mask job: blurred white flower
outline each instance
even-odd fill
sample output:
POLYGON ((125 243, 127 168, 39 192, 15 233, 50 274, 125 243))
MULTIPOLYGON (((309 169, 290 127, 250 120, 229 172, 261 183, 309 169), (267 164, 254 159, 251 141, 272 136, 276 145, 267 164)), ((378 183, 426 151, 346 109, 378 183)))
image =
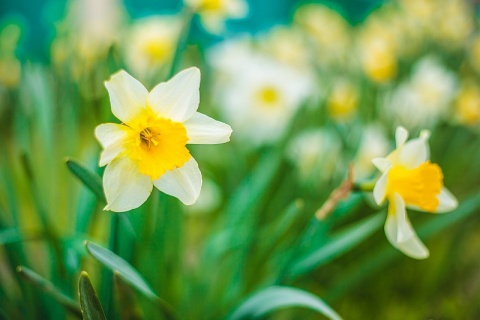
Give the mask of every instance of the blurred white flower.
POLYGON ((185 0, 186 4, 199 14, 201 22, 205 29, 209 32, 215 34, 221 34, 225 29, 225 21, 228 19, 235 19, 244 18, 248 12, 248 6, 246 1, 242 0, 185 0))
POLYGON ((407 82, 402 83, 387 95, 384 108, 389 117, 393 119, 397 125, 401 123, 408 128, 431 127, 446 116, 457 90, 457 79, 454 73, 448 70, 432 57, 426 57, 421 60, 415 65, 413 73, 407 82))
POLYGON ((215 84, 214 98, 223 116, 234 128, 237 137, 246 143, 250 142, 256 145, 267 144, 275 141, 282 135, 293 115, 310 94, 312 87, 311 78, 300 71, 279 62, 265 55, 260 54, 249 49, 247 45, 239 44, 233 46, 223 46, 210 52, 210 61, 215 61, 213 64, 217 77, 215 84), (237 51, 233 50, 237 45, 241 49, 237 51))
POLYGON ((379 205, 388 200, 388 214, 385 226, 385 232, 388 239, 393 246, 412 258, 421 259, 427 258, 429 254, 428 250, 417 236, 407 216, 406 208, 438 213, 453 211, 458 205, 457 199, 443 186, 443 175, 440 167, 429 160, 429 149, 427 141, 430 133, 423 130, 419 138, 408 141, 408 131, 402 127, 398 127, 396 131, 396 142, 397 148, 386 157, 372 159, 373 163, 382 173, 374 188, 373 193, 375 200, 379 205))
POLYGON ((340 139, 334 133, 327 129, 319 128, 321 129, 312 129, 306 130, 295 136, 290 142, 287 147, 287 157, 295 166, 299 173, 301 181, 316 185, 329 180, 342 170, 344 169, 341 158, 342 145, 340 139))
POLYGON ((379 157, 387 153, 390 146, 389 142, 382 127, 377 124, 369 124, 363 128, 362 136, 361 138, 359 147, 354 160, 354 169, 355 179, 360 180, 366 179, 370 177, 374 171, 375 168, 372 163, 371 159, 379 157))
POLYGON ((352 56, 348 54, 351 43, 351 39, 350 26, 344 18, 337 12, 323 5, 312 3, 300 6, 297 10, 294 17, 294 23, 309 35, 310 43, 316 51, 317 55, 316 62, 321 65, 336 63, 344 64, 352 56))
POLYGON ((133 72, 135 76, 144 79, 148 79, 163 69, 170 67, 180 35, 182 26, 181 20, 176 16, 152 16, 135 21, 128 33, 127 38, 123 46, 125 51, 126 63, 127 67, 133 72))
POLYGON ((112 112, 123 124, 108 123, 97 126, 95 134, 103 148, 99 165, 106 166, 103 178, 103 184, 107 202, 105 209, 118 212, 130 210, 138 207, 146 201, 154 186, 163 192, 178 198, 185 204, 193 204, 198 199, 202 183, 202 177, 197 163, 190 154, 185 144, 214 144, 228 142, 232 130, 229 126, 196 111, 199 103, 200 71, 196 68, 189 68, 179 73, 167 82, 160 83, 150 92, 139 82, 123 70, 115 74, 105 84, 110 96, 112 112))
POLYGON ((60 60, 64 59, 65 52, 71 50, 83 60, 82 67, 85 68, 85 63, 91 64, 95 60, 104 57, 112 44, 119 40, 126 14, 121 1, 117 0, 69 0, 67 7, 67 14, 64 21, 58 27, 60 34, 66 33, 68 40, 60 37, 55 40, 53 44, 53 53, 54 59, 60 60))

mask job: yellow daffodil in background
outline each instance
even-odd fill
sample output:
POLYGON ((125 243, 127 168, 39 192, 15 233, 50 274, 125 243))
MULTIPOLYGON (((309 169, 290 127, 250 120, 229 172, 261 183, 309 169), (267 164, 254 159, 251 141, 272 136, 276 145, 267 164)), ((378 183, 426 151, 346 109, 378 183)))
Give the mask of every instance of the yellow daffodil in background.
POLYGON ((376 158, 371 161, 383 174, 376 183, 373 192, 374 199, 379 205, 388 200, 388 214, 385 226, 385 232, 388 239, 393 246, 412 258, 423 259, 429 257, 429 251, 419 239, 411 225, 406 212, 406 208, 430 212, 441 213, 451 211, 457 207, 458 203, 456 199, 443 185, 443 176, 440 166, 429 161, 429 148, 427 142, 430 133, 424 130, 418 138, 406 142, 409 132, 403 127, 398 127, 396 131, 396 142, 397 148, 385 158, 376 158))
POLYGON ((17 57, 16 52, 21 33, 21 29, 19 25, 15 24, 8 24, 0 30, 0 87, 13 88, 17 86, 21 76, 21 64, 17 57))
POLYGON ((356 110, 358 105, 359 95, 358 89, 349 81, 345 79, 340 79, 335 82, 328 98, 328 107, 330 116, 334 119, 338 121, 342 121, 347 120, 352 117, 356 110))
POLYGON ((225 20, 233 18, 234 19, 244 18, 248 12, 248 4, 243 0, 185 0, 185 3, 194 11, 198 13, 202 24, 207 31, 214 34, 222 34, 225 28, 225 20))
POLYGON ((163 192, 178 198, 185 204, 193 204, 198 198, 202 182, 202 177, 197 164, 185 144, 214 144, 228 142, 232 129, 227 125, 198 112, 200 75, 199 69, 192 67, 179 73, 170 80, 157 85, 150 92, 139 82, 123 70, 116 73, 105 84, 109 94, 113 113, 123 124, 108 123, 99 125, 95 130, 95 134, 104 149, 100 158, 100 166, 107 165, 103 178, 103 184, 107 202, 106 210, 121 212, 136 208, 146 201, 154 186, 163 192))
POLYGON ((458 95, 456 99, 455 108, 455 117, 458 122, 467 126, 475 126, 480 124, 480 91, 478 83, 471 80, 466 80, 462 85, 458 95))

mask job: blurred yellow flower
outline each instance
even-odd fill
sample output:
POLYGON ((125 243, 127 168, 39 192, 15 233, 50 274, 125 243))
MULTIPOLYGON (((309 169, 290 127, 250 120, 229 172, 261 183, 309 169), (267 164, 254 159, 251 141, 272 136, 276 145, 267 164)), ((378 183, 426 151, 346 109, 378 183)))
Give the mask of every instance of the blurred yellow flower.
POLYGON ((207 31, 214 34, 219 34, 223 32, 225 28, 225 20, 233 18, 236 19, 242 18, 246 16, 248 12, 248 4, 243 0, 185 0, 186 4, 199 14, 202 24, 207 31))
POLYGON ((480 90, 478 84, 470 81, 466 81, 462 86, 456 100, 456 107, 455 109, 456 113, 455 115, 458 121, 463 124, 468 126, 480 124, 480 90))
POLYGON ((359 96, 357 88, 352 85, 351 83, 346 80, 340 80, 335 83, 328 99, 328 104, 329 112, 332 118, 339 121, 345 120, 351 116, 356 110, 358 105, 358 100, 359 96))
POLYGON ((198 112, 200 73, 199 69, 192 67, 179 73, 170 80, 154 87, 149 93, 143 85, 122 69, 104 83, 109 93, 113 113, 123 124, 108 123, 99 125, 95 130, 95 134, 103 148, 99 165, 103 166, 107 165, 103 178, 103 182, 107 203, 105 210, 120 212, 136 208, 146 201, 154 186, 163 192, 178 198, 186 205, 195 203, 199 195, 202 182, 202 178, 197 163, 190 154, 185 144, 215 144, 229 141, 231 127, 198 112))
POLYGON ((16 24, 8 24, 0 30, 0 85, 9 88, 13 88, 17 86, 21 76, 21 64, 16 55, 16 52, 21 33, 20 27, 16 24))
POLYGON ((397 148, 385 158, 376 158, 371 161, 382 173, 373 190, 374 199, 379 204, 383 203, 386 198, 389 202, 388 214, 385 226, 385 232, 388 239, 393 246, 412 258, 423 259, 429 256, 428 250, 420 240, 413 229, 406 213, 406 208, 438 213, 451 211, 457 207, 458 203, 456 199, 443 185, 443 176, 440 166, 429 161, 429 148, 427 142, 430 133, 424 130, 418 138, 406 142, 408 135, 407 130, 399 126, 396 131, 396 142, 397 148))
POLYGON ((397 72, 397 58, 395 54, 395 49, 393 43, 389 40, 377 35, 371 35, 362 41, 362 52, 361 56, 362 66, 365 73, 372 81, 379 83, 383 83, 388 81, 395 77, 397 72))

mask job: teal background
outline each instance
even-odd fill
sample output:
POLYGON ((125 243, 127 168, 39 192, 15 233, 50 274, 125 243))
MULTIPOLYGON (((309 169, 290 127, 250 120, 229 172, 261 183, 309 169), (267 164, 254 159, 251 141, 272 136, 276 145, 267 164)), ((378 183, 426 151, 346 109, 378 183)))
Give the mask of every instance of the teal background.
MULTIPOLYGON (((54 35, 54 22, 62 19, 65 11, 66 0, 45 0, 41 1, 29 0, 0 0, 0 25, 13 21, 20 24, 23 29, 19 55, 24 60, 47 60, 49 55, 49 44, 54 35)), ((229 34, 243 32, 249 32, 253 33, 267 29, 276 24, 283 24, 288 23, 295 8, 306 1, 292 0, 249 0, 249 14, 246 18, 239 20, 232 20, 227 23, 229 34)), ((362 20, 370 11, 381 4, 384 0, 338 0, 336 1, 309 1, 312 2, 323 3, 339 11, 351 24, 355 24, 362 20)), ((124 0, 125 5, 131 17, 136 18, 153 14, 172 12, 178 12, 182 5, 182 1, 176 0, 124 0)), ((206 34, 198 27, 194 30, 201 36, 211 40, 219 39, 206 34)))

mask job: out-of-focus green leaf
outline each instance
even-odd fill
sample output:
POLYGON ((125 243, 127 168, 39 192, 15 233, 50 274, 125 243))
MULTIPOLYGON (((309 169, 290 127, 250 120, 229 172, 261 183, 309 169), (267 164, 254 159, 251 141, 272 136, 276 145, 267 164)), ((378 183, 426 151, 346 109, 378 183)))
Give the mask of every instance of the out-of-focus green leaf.
POLYGON ((100 176, 85 167, 76 161, 71 159, 67 159, 66 162, 67 166, 72 173, 88 188, 97 196, 97 198, 105 202, 106 202, 104 192, 103 194, 102 182, 100 176))
POLYGON ((161 307, 165 314, 170 319, 175 319, 176 315, 174 309, 164 300, 158 297, 153 291, 136 269, 132 267, 129 263, 109 250, 94 243, 85 241, 85 245, 89 253, 105 266, 115 272, 127 282, 138 290, 151 300, 161 307))
POLYGON ((319 247, 317 250, 310 253, 302 258, 294 264, 290 272, 293 277, 306 273, 311 270, 330 261, 353 248, 381 227, 384 221, 384 215, 383 212, 374 215, 363 220, 336 233, 332 239, 319 247))
POLYGON ((0 245, 3 245, 11 243, 18 242, 22 240, 21 234, 19 230, 15 228, 9 228, 11 229, 0 230, 0 245))
POLYGON ((79 280, 79 294, 80 304, 82 315, 84 320, 97 320, 106 319, 105 315, 102 308, 99 300, 87 273, 84 271, 82 271, 79 280))
POLYGON ((119 314, 122 319, 127 319, 131 320, 140 319, 144 319, 144 315, 135 298, 135 295, 132 288, 126 284, 124 279, 115 272, 114 277, 115 290, 117 301, 117 305, 119 310, 119 314))
MULTIPOLYGON (((364 258, 360 261, 356 262, 354 267, 350 270, 344 273, 344 276, 336 282, 333 290, 328 292, 329 299, 338 299, 350 290, 350 288, 358 284, 367 277, 373 274, 393 260, 405 256, 390 245, 385 238, 385 244, 364 258)), ((477 193, 460 203, 458 208, 452 212, 438 215, 432 220, 428 221, 418 228, 418 234, 420 239, 424 240, 436 235, 449 227, 473 214, 477 213, 480 207, 480 197, 477 193)))
POLYGON ((17 271, 23 278, 35 285, 44 291, 49 294, 58 302, 73 314, 81 318, 81 313, 80 308, 77 302, 68 297, 64 294, 49 281, 28 268, 23 266, 18 266, 17 271))
POLYGON ((330 319, 337 320, 342 318, 329 306, 322 300, 316 296, 306 291, 292 287, 278 286, 272 286, 255 293, 244 301, 241 304, 227 319, 231 320, 252 319, 259 318, 273 311, 290 307, 304 307, 315 311, 325 316, 330 319))

